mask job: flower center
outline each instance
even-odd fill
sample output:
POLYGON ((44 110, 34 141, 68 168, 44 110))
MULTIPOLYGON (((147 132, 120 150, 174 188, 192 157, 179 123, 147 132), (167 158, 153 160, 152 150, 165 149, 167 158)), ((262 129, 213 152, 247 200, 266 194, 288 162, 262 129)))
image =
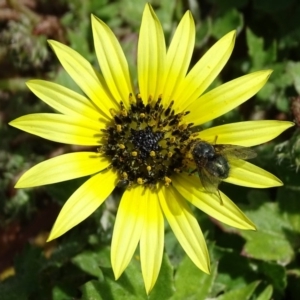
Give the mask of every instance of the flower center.
POLYGON ((187 168, 186 157, 195 135, 192 132, 191 128, 193 124, 184 124, 183 119, 189 112, 176 113, 172 108, 174 101, 170 102, 168 106, 163 108, 160 97, 157 101, 149 101, 146 106, 138 94, 137 100, 133 101, 130 94, 130 108, 127 110, 121 101, 119 111, 110 110, 113 117, 112 122, 103 130, 104 136, 100 150, 104 154, 111 159, 111 166, 118 172, 119 176, 118 186, 131 186, 135 184, 143 184, 150 187, 154 187, 159 183, 170 185, 172 174, 181 172, 187 168))
POLYGON ((164 136, 164 132, 153 132, 151 127, 149 126, 148 126, 144 129, 136 130, 132 128, 131 129, 131 135, 130 139, 133 145, 137 150, 139 154, 140 159, 144 160, 148 157, 150 156, 151 151, 157 151, 162 149, 158 142, 162 140, 164 136))

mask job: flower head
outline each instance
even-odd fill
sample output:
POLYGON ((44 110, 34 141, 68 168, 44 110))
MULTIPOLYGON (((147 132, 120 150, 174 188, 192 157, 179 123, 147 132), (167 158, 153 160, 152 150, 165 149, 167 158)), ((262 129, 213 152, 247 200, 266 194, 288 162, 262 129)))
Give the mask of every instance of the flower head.
POLYGON ((79 54, 70 48, 56 41, 48 41, 64 68, 83 91, 84 96, 57 84, 40 80, 29 81, 28 86, 32 92, 58 112, 26 115, 11 122, 12 126, 53 141, 84 146, 95 146, 95 151, 90 151, 71 153, 52 158, 35 166, 22 175, 15 187, 20 188, 50 184, 84 176, 92 175, 65 203, 52 229, 49 240, 57 238, 85 219, 99 207, 117 186, 124 188, 115 223, 111 249, 111 262, 116 279, 120 276, 130 261, 139 242, 142 271, 147 293, 153 288, 159 272, 163 253, 165 217, 181 245, 193 262, 204 272, 209 273, 210 266, 209 257, 204 237, 188 203, 189 202, 214 218, 240 229, 255 229, 254 225, 225 194, 219 191, 219 184, 222 180, 238 185, 260 188, 282 185, 278 178, 245 160, 254 156, 254 151, 248 148, 271 140, 294 123, 289 122, 271 121, 249 121, 218 126, 198 132, 195 127, 220 116, 246 101, 261 89, 271 74, 270 70, 255 72, 228 82, 204 94, 230 57, 234 44, 235 32, 230 32, 222 38, 188 71, 194 45, 195 27, 190 11, 184 15, 167 50, 161 25, 150 5, 148 3, 144 9, 138 44, 138 94, 135 94, 126 59, 116 38, 108 26, 93 15, 92 24, 95 48, 100 67, 100 73, 79 54))

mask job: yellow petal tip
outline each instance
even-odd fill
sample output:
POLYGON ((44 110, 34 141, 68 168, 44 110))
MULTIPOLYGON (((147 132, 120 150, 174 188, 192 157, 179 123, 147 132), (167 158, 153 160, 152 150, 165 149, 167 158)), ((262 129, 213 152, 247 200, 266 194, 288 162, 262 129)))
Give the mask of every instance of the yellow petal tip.
POLYGON ((122 273, 116 273, 114 269, 113 268, 113 272, 114 274, 115 280, 118 280, 120 278, 121 274, 122 273))
POLYGON ((228 36, 232 35, 232 39, 235 39, 237 34, 237 31, 235 30, 233 30, 228 33, 227 34, 228 36))
POLYGON ((50 39, 47 40, 48 44, 50 44, 51 45, 57 41, 50 39))
POLYGON ((50 234, 47 240, 45 241, 48 242, 49 242, 55 239, 55 237, 53 237, 51 233, 50 234))
POLYGON ((92 22, 94 22, 99 20, 99 18, 93 14, 91 14, 91 18, 92 22))
POLYGON ((265 75, 266 79, 266 81, 267 81, 273 72, 273 70, 271 69, 268 69, 264 70, 260 70, 250 74, 265 75))
POLYGON ((14 187, 15 189, 24 188, 19 182, 17 182, 14 187))
POLYGON ((284 122, 287 124, 287 128, 289 128, 295 126, 295 123, 294 122, 286 121, 284 122))
POLYGON ((148 296, 152 290, 154 286, 155 285, 150 285, 152 286, 147 287, 149 286, 145 286, 145 290, 147 295, 148 296))
POLYGON ((210 265, 208 264, 205 269, 202 268, 201 270, 208 275, 210 275, 211 271, 210 265))
POLYGON ((274 182, 275 180, 273 187, 279 186, 277 187, 282 186, 285 184, 279 179, 279 178, 273 175, 274 177, 274 182))
POLYGON ((284 184, 281 180, 279 183, 278 181, 278 186, 283 186, 284 184))
POLYGON ((66 47, 68 47, 64 45, 59 42, 54 40, 48 39, 47 41, 51 48, 53 48, 55 51, 55 47, 56 48, 60 45, 62 45, 66 47))
POLYGON ((251 224, 248 223, 247 225, 249 225, 241 230, 248 230, 257 231, 257 227, 255 226, 256 225, 251 222, 251 224))
POLYGON ((221 39, 224 40, 226 39, 227 41, 227 39, 230 40, 230 44, 232 44, 232 46, 235 42, 236 37, 237 33, 237 31, 235 30, 233 30, 224 35, 221 39))
POLYGON ((25 82, 25 83, 28 88, 33 80, 29 80, 25 82))
POLYGON ((257 227, 256 226, 252 221, 248 219, 247 222, 247 224, 242 227, 239 228, 243 230, 248 230, 257 231, 257 227))
POLYGON ((266 78, 266 82, 267 81, 273 72, 273 70, 269 69, 265 70, 262 70, 257 72, 265 73, 266 78))

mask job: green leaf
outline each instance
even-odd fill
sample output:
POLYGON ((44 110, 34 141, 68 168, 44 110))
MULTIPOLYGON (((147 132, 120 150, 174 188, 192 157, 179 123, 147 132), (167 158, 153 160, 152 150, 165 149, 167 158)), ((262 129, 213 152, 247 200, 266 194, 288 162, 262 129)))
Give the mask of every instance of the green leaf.
POLYGON ((111 268, 110 255, 110 247, 107 247, 103 248, 96 250, 97 254, 97 259, 98 263, 101 268, 111 268))
MULTIPOLYGON (((230 290, 239 288, 244 287, 251 282, 257 279, 256 275, 253 271, 253 267, 249 258, 242 256, 239 252, 240 247, 234 246, 233 245, 233 249, 238 249, 235 251, 231 251, 226 253, 224 248, 224 253, 219 262, 218 271, 218 275, 216 279, 217 286, 218 288, 216 295, 227 290, 230 290)), ((229 239, 231 235, 227 235, 227 239, 229 239)), ((221 252, 221 249, 217 250, 221 252)))
POLYGON ((163 258, 161 267, 159 275, 156 283, 154 287, 149 296, 149 300, 164 299, 169 299, 174 293, 175 288, 174 287, 173 275, 174 271, 169 259, 167 255, 164 255, 163 258))
MULTIPOLYGON (((118 13, 120 14, 121 19, 122 19, 126 22, 128 22, 131 26, 133 28, 137 31, 140 26, 140 22, 144 7, 147 2, 146 0, 137 1, 131 0, 123 0, 123 1, 119 3, 118 7, 119 9, 118 13)), ((157 10, 154 11, 157 13, 157 10)))
POLYGON ((103 268, 104 277, 102 281, 90 281, 81 287, 83 294, 83 299, 96 299, 94 300, 103 299, 107 300, 120 299, 137 300, 146 299, 150 300, 161 299, 169 299, 174 292, 173 281, 173 269, 166 255, 163 259, 162 265, 158 279, 154 288, 148 297, 146 294, 143 279, 141 273, 139 257, 135 255, 133 259, 122 275, 118 280, 115 280, 112 272, 110 268, 103 268))
POLYGON ((116 18, 115 16, 119 15, 120 11, 119 1, 114 1, 114 2, 106 0, 90 0, 89 2, 88 0, 89 8, 89 12, 93 14, 102 20, 114 31, 118 29, 118 27, 120 27, 122 23, 122 19, 120 18, 116 18))
POLYGON ((174 234, 171 230, 167 224, 167 227, 165 233, 165 248, 166 252, 170 258, 173 266, 176 268, 182 260, 186 255, 186 254, 178 242, 174 234))
POLYGON ((213 24, 212 30, 212 34, 215 38, 219 39, 223 36, 229 32, 233 30, 241 31, 244 25, 243 16, 239 11, 234 8, 230 9, 225 14, 216 19, 214 23, 213 24))
POLYGON ((300 94, 300 62, 295 62, 291 61, 286 64, 286 70, 288 74, 292 77, 294 86, 298 94, 300 94))
POLYGON ((258 259, 269 261, 279 261, 283 264, 289 263, 292 259, 294 255, 294 250, 291 244, 290 237, 288 234, 292 229, 291 225, 283 216, 278 207, 278 204, 269 202, 265 192, 261 191, 253 191, 249 193, 249 198, 251 202, 251 207, 243 209, 243 210, 254 223, 257 227, 257 231, 239 231, 242 237, 244 237, 247 241, 244 248, 245 255, 258 259))
POLYGON ((172 300, 179 300, 183 299, 196 300, 205 300, 209 296, 213 286, 217 273, 217 263, 213 264, 210 275, 206 274, 197 268, 187 256, 186 256, 178 267, 175 278, 175 284, 176 292, 172 298, 172 300))
POLYGON ((93 280, 84 284, 80 289, 82 293, 82 300, 100 300, 104 299, 101 297, 101 283, 95 280, 93 280))
POLYGON ((226 300, 241 299, 246 300, 250 299, 256 288, 260 282, 258 281, 256 281, 242 288, 231 290, 229 291, 217 298, 219 300, 226 300))
POLYGON ((268 107, 271 103, 275 103, 278 110, 285 112, 289 112, 290 108, 290 102, 286 95, 286 88, 291 86, 293 83, 292 76, 287 72, 285 63, 273 63, 269 66, 265 66, 272 68, 273 72, 270 79, 262 89, 256 95, 257 99, 264 101, 268 107))
POLYGON ((211 36, 212 32, 212 19, 208 17, 204 20, 201 21, 201 25, 196 31, 196 37, 195 44, 195 48, 208 47, 208 41, 211 36))
MULTIPOLYGON (((142 287, 141 276, 139 273, 139 279, 137 282, 133 282, 134 279, 137 279, 138 272, 135 272, 133 278, 125 277, 122 274, 123 278, 116 281, 112 278, 106 278, 105 284, 99 285, 101 290, 99 296, 106 300, 122 299, 135 300, 142 300, 147 299, 145 291, 143 291, 142 287)), ((99 292, 99 288, 95 292, 99 292)))
POLYGON ((272 81, 268 81, 261 90, 257 93, 256 97, 262 102, 269 104, 270 102, 271 97, 273 96, 276 91, 276 86, 272 81))
POLYGON ((288 101, 287 96, 282 93, 280 94, 278 94, 276 98, 276 107, 278 110, 283 112, 288 113, 290 112, 290 101, 288 101))
POLYGON ((272 296, 273 290, 273 289, 272 285, 268 285, 264 290, 257 298, 257 300, 270 300, 272 296))
MULTIPOLYGON (((53 287, 52 292, 51 299, 54 300, 70 299, 74 298, 72 296, 75 296, 73 292, 73 295, 72 294, 72 288, 69 286, 65 285, 61 286, 57 285, 53 287)), ((75 288, 74 286, 73 291, 74 292, 75 288)))
POLYGON ((276 61, 277 55, 277 46, 274 40, 274 42, 273 42, 269 48, 265 50, 264 47, 264 42, 263 38, 257 37, 248 27, 246 31, 246 36, 249 54, 252 60, 253 68, 255 70, 260 69, 263 67, 267 66, 275 61, 276 61))
POLYGON ((100 284, 95 288, 95 292, 100 291, 100 295, 104 300, 122 299, 135 300, 146 299, 146 295, 140 269, 139 262, 136 256, 135 256, 120 278, 117 280, 115 280, 111 269, 103 269, 104 277, 105 278, 104 282, 99 282, 100 284))
POLYGON ((81 253, 73 258, 72 259, 73 264, 75 265, 83 271, 100 279, 103 279, 103 275, 101 270, 99 267, 99 262, 98 255, 95 253, 90 251, 86 251, 81 253))
POLYGON ((52 266, 60 267, 67 262, 74 256, 78 254, 84 248, 85 244, 85 237, 83 236, 78 237, 77 233, 76 235, 70 232, 70 233, 64 236, 61 243, 60 244, 53 252, 50 260, 46 262, 45 267, 52 266))
POLYGON ((273 71, 271 78, 272 82, 276 85, 276 87, 280 89, 284 89, 288 86, 291 86, 293 83, 293 76, 290 74, 286 63, 282 62, 275 62, 274 64, 273 62, 271 67, 273 71))
MULTIPOLYGON (((300 223, 299 212, 300 210, 299 191, 294 191, 291 187, 287 186, 283 188, 282 188, 278 191, 278 195, 277 198, 279 202, 280 210, 281 208, 284 219, 288 221, 291 225, 293 230, 288 233, 292 237, 291 241, 293 241, 293 246, 297 249, 300 245, 300 241, 295 235, 300 233, 300 223)), ((297 189, 299 189, 299 186, 297 186, 297 189)))
POLYGON ((260 267, 260 271, 265 274, 265 276, 269 279, 268 281, 272 284, 275 289, 281 291, 283 294, 287 284, 287 278, 286 269, 282 266, 272 262, 263 262, 260 267))

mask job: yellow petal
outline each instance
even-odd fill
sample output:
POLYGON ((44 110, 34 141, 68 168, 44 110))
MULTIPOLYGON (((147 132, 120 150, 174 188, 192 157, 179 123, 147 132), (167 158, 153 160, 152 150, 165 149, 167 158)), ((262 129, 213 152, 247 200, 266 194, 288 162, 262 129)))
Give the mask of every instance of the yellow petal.
POLYGON ((222 199, 223 205, 221 205, 220 200, 217 194, 208 193, 201 189, 200 181, 197 177, 184 174, 180 174, 173 179, 174 186, 182 196, 195 206, 207 214, 216 219, 226 224, 240 229, 249 230, 256 230, 255 226, 239 208, 224 194, 220 191, 222 199))
POLYGON ((286 121, 266 120, 262 120, 258 121, 250 121, 240 122, 222 125, 213 127, 199 132, 198 137, 208 142, 213 143, 217 136, 217 144, 228 144, 244 146, 249 147, 261 144, 269 141, 273 139, 290 127, 294 126, 294 123, 286 121))
MULTIPOLYGON (((184 110, 198 98, 209 86, 214 80, 223 68, 227 62, 232 52, 234 46, 236 33, 235 31, 231 31, 214 44, 196 64, 190 71, 173 96, 175 103, 174 107, 180 110, 184 110)), ((201 108, 201 112, 207 112, 201 108)))
POLYGON ((230 170, 229 177, 223 181, 234 184, 242 186, 258 188, 267 188, 272 187, 279 186, 283 185, 282 181, 272 174, 258 167, 253 164, 246 161, 240 160, 231 160, 230 163, 230 170))
POLYGON ((100 155, 94 152, 80 152, 76 153, 70 153, 61 155, 47 160, 36 165, 23 174, 18 181, 15 188, 22 188, 45 185, 64 181, 89 175, 99 172, 108 167, 110 163, 107 159, 100 155))
POLYGON ((224 114, 238 106, 256 94, 264 85, 267 81, 272 71, 267 70, 265 71, 259 71, 238 78, 224 84, 210 91, 193 102, 187 109, 187 110, 191 112, 186 118, 187 123, 193 122, 195 125, 199 125, 216 118, 224 114))
POLYGON ((100 130, 104 126, 99 123, 82 117, 82 118, 57 114, 39 113, 41 114, 31 114, 20 117, 10 122, 9 124, 14 127, 49 140, 66 144, 72 144, 90 146, 99 145, 100 134, 100 130))
POLYGON ((141 186, 137 186, 129 190, 126 190, 123 195, 118 209, 112 238, 111 253, 111 261, 114 274, 116 279, 119 278, 129 263, 134 253, 141 236, 145 217, 147 198, 146 194, 148 190, 141 186))
POLYGON ((84 220, 94 212, 106 199, 110 195, 114 188, 115 184, 116 175, 111 169, 106 171, 95 175, 88 180, 78 189, 77 189, 64 205, 51 231, 48 241, 52 240, 60 236, 84 220))
POLYGON ((123 101, 129 107, 129 94, 132 94, 133 92, 127 61, 120 45, 114 34, 106 24, 96 17, 92 15, 92 25, 94 41, 94 45, 99 64, 106 83, 113 97, 119 101, 123 101))
POLYGON ((162 103, 166 105, 172 100, 174 100, 173 96, 179 88, 179 84, 182 82, 186 75, 190 62, 194 47, 195 39, 195 25, 190 11, 187 11, 183 17, 176 30, 167 53, 166 62, 166 80, 164 88, 162 95, 162 103))
POLYGON ((94 103, 98 107, 102 113, 103 118, 109 120, 111 115, 109 111, 111 108, 118 109, 118 102, 110 96, 109 91, 106 91, 101 82, 99 77, 97 73, 89 62, 73 49, 56 41, 50 40, 49 43, 55 52, 57 56, 64 68, 76 83, 82 90, 94 103))
POLYGON ((26 83, 28 87, 33 93, 47 104, 59 112, 66 115, 80 117, 85 117, 97 121, 101 118, 101 113, 97 107, 87 98, 73 91, 55 83, 50 82, 42 80, 31 80, 26 83))
POLYGON ((197 267, 206 273, 210 273, 210 261, 206 243, 201 230, 196 219, 193 215, 185 200, 182 197, 176 190, 171 187, 166 188, 164 186, 158 193, 161 207, 166 218, 179 242, 187 254, 197 267))
POLYGON ((163 253, 164 241, 164 221, 157 194, 152 192, 147 189, 144 196, 146 203, 146 210, 143 228, 141 235, 140 243, 140 247, 141 265, 143 277, 147 294, 151 291, 157 279, 160 270, 163 253))
POLYGON ((152 8, 149 4, 146 4, 143 14, 139 36, 138 47, 138 78, 140 94, 146 104, 150 95, 155 101, 161 93, 164 85, 164 80, 166 49, 163 31, 160 23, 152 8))

